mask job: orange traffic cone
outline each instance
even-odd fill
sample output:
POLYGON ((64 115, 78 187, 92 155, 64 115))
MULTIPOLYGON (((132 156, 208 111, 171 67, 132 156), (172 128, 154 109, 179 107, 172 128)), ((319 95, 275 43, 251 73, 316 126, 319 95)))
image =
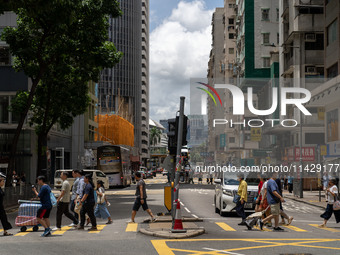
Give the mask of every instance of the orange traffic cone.
POLYGON ((184 233, 187 231, 183 229, 182 219, 181 214, 180 207, 180 203, 178 199, 177 204, 175 216, 174 225, 173 229, 171 229, 171 232, 176 233, 184 233))
POLYGON ((180 209, 180 203, 178 200, 177 205, 175 217, 174 230, 183 230, 183 226, 182 221, 180 209))

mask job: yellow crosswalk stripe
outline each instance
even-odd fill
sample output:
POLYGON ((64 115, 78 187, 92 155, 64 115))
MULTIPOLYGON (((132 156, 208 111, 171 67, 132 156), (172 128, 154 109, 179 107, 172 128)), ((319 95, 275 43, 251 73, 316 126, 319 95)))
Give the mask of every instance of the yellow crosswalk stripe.
POLYGON ((236 230, 225 223, 223 222, 216 222, 216 224, 224 230, 227 231, 236 231, 236 230))
POLYGON ((137 232, 138 223, 128 223, 127 227, 126 228, 125 232, 137 232))
POLYGON ((319 225, 317 224, 308 224, 311 226, 321 229, 332 232, 340 232, 339 230, 334 229, 326 227, 319 227, 319 225))
POLYGON ((258 230, 263 231, 271 232, 272 230, 269 229, 265 227, 263 227, 263 230, 261 230, 259 226, 256 226, 252 227, 258 230))
POLYGON ((284 227, 297 232, 306 232, 308 231, 294 226, 284 226, 284 227))
POLYGON ((14 235, 15 236, 24 236, 28 235, 28 234, 33 232, 33 229, 29 229, 31 230, 28 230, 24 232, 20 232, 14 235))
POLYGON ((3 230, 4 229, 0 229, 0 234, 3 230))
POLYGON ((67 231, 73 227, 66 226, 64 227, 62 227, 61 230, 54 231, 52 234, 57 235, 62 235, 67 231))
POLYGON ((107 226, 108 225, 97 225, 97 229, 99 230, 95 231, 91 231, 87 232, 92 234, 95 233, 97 234, 100 233, 103 229, 103 228, 107 226))

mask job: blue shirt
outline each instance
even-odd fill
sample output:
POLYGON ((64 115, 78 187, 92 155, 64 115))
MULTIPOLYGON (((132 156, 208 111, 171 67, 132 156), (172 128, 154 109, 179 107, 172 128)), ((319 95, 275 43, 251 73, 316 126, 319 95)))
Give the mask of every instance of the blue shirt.
POLYGON ((76 192, 81 200, 82 196, 83 198, 85 184, 84 180, 84 176, 80 177, 79 180, 77 190, 76 192))
POLYGON ((288 178, 288 183, 291 184, 293 183, 293 178, 294 177, 290 176, 288 178))
POLYGON ((279 198, 274 195, 273 192, 275 191, 279 193, 279 189, 277 184, 274 179, 270 179, 267 184, 267 198, 268 204, 275 204, 279 203, 279 198))
POLYGON ((86 194, 88 195, 85 201, 85 203, 95 203, 94 194, 94 190, 91 184, 89 183, 85 185, 84 194, 84 195, 86 194))
POLYGON ((51 197, 50 199, 51 188, 47 185, 46 184, 42 186, 38 195, 39 198, 42 205, 41 209, 48 209, 52 208, 51 197))

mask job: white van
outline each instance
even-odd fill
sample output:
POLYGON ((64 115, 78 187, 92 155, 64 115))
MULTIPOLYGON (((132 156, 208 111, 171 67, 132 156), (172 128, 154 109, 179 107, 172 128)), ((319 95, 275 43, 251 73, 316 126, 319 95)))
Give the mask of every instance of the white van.
MULTIPOLYGON (((100 180, 104 182, 104 187, 105 189, 109 189, 109 185, 108 178, 102 171, 94 169, 83 169, 84 175, 90 174, 92 175, 92 179, 96 189, 97 185, 97 181, 100 180)), ((56 189, 60 189, 62 185, 62 181, 60 177, 62 171, 63 172, 68 172, 69 175, 68 180, 72 188, 75 178, 73 178, 72 173, 73 169, 66 169, 64 170, 58 170, 55 172, 54 183, 54 188, 56 189)))

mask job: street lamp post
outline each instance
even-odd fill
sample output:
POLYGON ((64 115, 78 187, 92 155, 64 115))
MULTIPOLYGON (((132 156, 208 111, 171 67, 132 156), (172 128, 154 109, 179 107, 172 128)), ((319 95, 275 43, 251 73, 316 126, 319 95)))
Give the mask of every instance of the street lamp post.
POLYGON ((303 136, 302 129, 302 112, 300 112, 300 151, 299 156, 300 154, 300 161, 299 159, 300 165, 300 198, 303 198, 303 168, 302 151, 302 134, 303 136))

